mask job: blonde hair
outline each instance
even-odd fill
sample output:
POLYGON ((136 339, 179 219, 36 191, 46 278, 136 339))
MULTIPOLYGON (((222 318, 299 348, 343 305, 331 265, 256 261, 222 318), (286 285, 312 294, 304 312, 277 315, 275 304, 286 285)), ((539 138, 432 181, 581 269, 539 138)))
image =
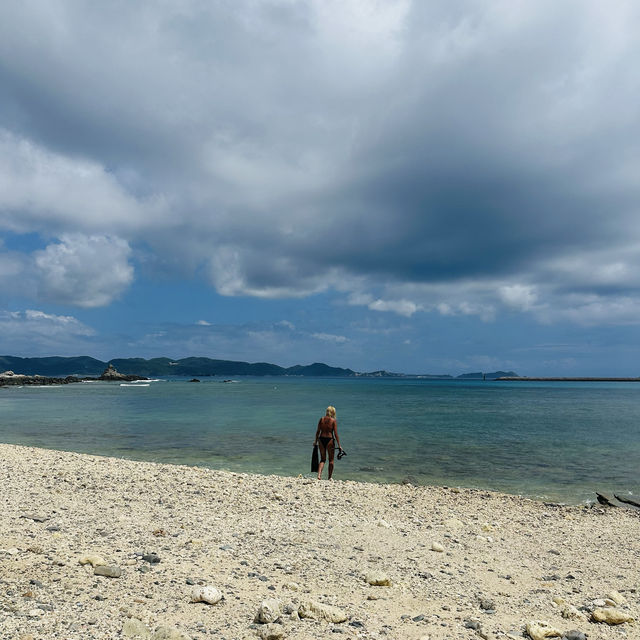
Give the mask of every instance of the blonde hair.
POLYGON ((331 406, 328 406, 326 410, 326 415, 331 417, 334 418, 336 417, 336 411, 335 407, 331 406))

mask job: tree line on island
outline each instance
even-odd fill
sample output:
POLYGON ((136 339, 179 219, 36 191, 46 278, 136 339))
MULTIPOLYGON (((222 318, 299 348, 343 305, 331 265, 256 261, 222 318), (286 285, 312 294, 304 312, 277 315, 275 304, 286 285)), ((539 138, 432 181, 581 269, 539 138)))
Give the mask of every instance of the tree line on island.
MULTIPOLYGON (((136 358, 117 358, 105 362, 88 356, 66 357, 41 357, 25 358, 13 356, 0 356, 0 372, 9 370, 18 374, 48 376, 98 376, 111 364, 120 374, 140 376, 239 376, 243 375, 256 376, 300 376, 323 377, 416 377, 428 379, 455 379, 454 376, 427 374, 414 375, 393 373, 382 370, 364 373, 347 368, 333 367, 323 363, 285 367, 269 363, 260 362, 254 363, 197 357, 191 357, 175 360, 163 357, 150 359, 136 358)), ((491 380, 507 376, 516 376, 515 372, 505 372, 500 371, 489 373, 470 373, 461 375, 456 379, 484 379, 491 380)))

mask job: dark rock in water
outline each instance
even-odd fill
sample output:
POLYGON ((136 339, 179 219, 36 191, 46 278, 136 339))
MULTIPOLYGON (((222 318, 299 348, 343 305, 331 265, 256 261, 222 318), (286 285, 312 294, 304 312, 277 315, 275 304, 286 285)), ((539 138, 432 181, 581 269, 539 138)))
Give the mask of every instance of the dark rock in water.
POLYGON ((616 504, 612 502, 610 497, 605 494, 600 493, 596 492, 597 499, 599 503, 606 506, 614 507, 618 506, 616 504))
POLYGON ((66 378, 56 377, 46 377, 38 375, 28 375, 16 374, 9 371, 4 373, 0 374, 0 387, 11 386, 40 386, 57 385, 73 383, 82 381, 78 378, 73 376, 67 376, 66 378))
POLYGON ((119 373, 110 362, 108 366, 98 379, 104 381, 129 381, 146 380, 147 378, 135 375, 128 375, 119 373))
POLYGON ((199 383, 200 381, 199 379, 195 378, 192 379, 188 381, 190 382, 199 383))
POLYGON ((77 383, 84 381, 110 381, 129 382, 143 380, 147 380, 148 378, 136 375, 127 375, 119 373, 110 363, 107 368, 99 378, 91 377, 78 377, 74 376, 60 377, 47 377, 39 375, 30 375, 16 374, 12 371, 7 371, 0 374, 0 387, 13 386, 42 386, 59 385, 77 383))

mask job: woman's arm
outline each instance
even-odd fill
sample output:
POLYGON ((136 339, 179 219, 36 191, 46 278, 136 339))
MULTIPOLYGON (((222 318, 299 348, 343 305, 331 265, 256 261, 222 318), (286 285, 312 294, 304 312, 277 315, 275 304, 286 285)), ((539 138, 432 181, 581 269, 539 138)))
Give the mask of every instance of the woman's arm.
POLYGON ((315 436, 314 441, 314 445, 317 445, 318 443, 318 438, 321 431, 321 425, 322 419, 320 419, 318 423, 318 425, 315 436))
POLYGON ((336 439, 337 444, 338 448, 341 448, 340 442, 337 430, 337 420, 334 419, 333 430, 335 439, 336 439))

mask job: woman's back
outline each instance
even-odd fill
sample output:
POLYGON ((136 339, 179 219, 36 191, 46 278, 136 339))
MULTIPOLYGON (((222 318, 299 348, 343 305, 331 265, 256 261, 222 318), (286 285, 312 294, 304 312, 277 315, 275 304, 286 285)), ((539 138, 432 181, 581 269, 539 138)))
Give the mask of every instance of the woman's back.
POLYGON ((318 424, 318 428, 320 431, 320 435, 325 436, 332 436, 335 429, 336 424, 336 420, 334 418, 324 415, 320 420, 318 424))

